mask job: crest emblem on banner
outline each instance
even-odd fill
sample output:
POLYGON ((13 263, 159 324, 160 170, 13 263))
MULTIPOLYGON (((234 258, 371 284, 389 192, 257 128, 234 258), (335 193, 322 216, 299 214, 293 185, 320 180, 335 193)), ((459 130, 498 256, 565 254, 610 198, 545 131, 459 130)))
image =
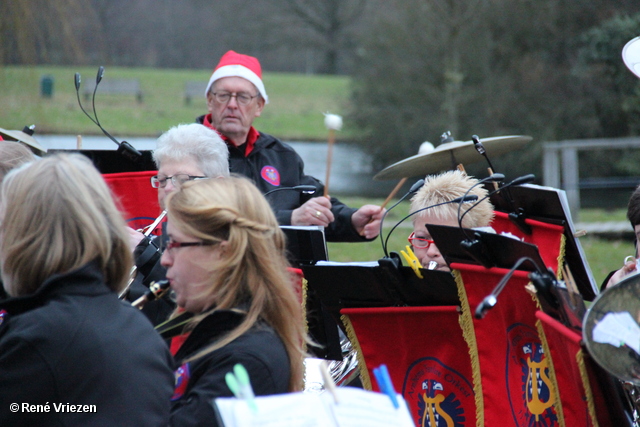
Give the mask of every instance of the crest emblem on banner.
POLYGON ((261 177, 270 184, 274 186, 280 186, 280 176, 278 171, 275 167, 267 165, 262 168, 261 173, 261 177))
POLYGON ((556 397, 554 392, 547 358, 545 354, 537 331, 529 326, 521 324, 516 324, 511 326, 507 332, 507 387, 512 413, 517 426, 552 427, 559 425, 555 408, 556 397))
POLYGON ((462 427, 474 425, 473 419, 475 408, 475 403, 472 384, 469 380, 456 371, 445 365, 435 358, 421 358, 411 364, 405 376, 403 387, 403 395, 409 406, 411 415, 417 426, 444 427, 462 427))

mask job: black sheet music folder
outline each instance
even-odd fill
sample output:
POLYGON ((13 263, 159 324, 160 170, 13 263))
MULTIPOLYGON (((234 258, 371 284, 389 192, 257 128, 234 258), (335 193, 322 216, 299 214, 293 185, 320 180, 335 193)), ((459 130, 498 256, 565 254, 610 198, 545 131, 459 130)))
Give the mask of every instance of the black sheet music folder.
POLYGON ((324 232, 324 228, 320 226, 279 226, 286 236, 287 246, 287 256, 290 263, 295 266, 305 264, 312 264, 319 260, 328 260, 326 242, 324 232))
MULTIPOLYGON (((429 224, 427 227, 431 236, 448 265, 454 262, 467 264, 482 265, 488 268, 495 267, 511 269, 520 258, 525 257, 532 259, 540 269, 547 269, 539 253, 537 246, 509 237, 502 235, 470 229, 464 229, 456 227, 429 224), (473 241, 478 240, 478 251, 483 252, 479 256, 472 251, 467 250, 461 243, 465 241, 473 241), (484 265, 483 257, 493 265, 484 265)), ((537 267, 530 262, 524 262, 519 269, 526 271, 535 271, 537 267)))

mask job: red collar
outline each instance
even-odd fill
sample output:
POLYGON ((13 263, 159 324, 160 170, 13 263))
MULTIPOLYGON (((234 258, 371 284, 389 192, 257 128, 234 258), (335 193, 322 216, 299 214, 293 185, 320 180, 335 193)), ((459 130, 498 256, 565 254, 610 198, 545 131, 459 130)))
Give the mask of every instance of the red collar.
MULTIPOLYGON (((252 151, 259 136, 259 132, 252 126, 251 126, 245 142, 245 151, 244 156, 247 157, 252 151)), ((235 144, 226 136, 217 131, 212 124, 211 119, 211 113, 205 115, 203 120, 203 124, 207 127, 216 131, 226 143, 230 146, 235 146, 235 144)))

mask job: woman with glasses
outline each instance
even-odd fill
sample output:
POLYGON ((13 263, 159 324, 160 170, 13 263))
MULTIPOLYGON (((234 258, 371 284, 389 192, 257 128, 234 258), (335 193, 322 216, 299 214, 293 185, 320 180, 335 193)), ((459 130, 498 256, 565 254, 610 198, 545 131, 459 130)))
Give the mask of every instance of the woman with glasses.
MULTIPOLYGON (((460 215, 464 214, 462 224, 463 228, 476 228, 489 226, 494 216, 494 208, 488 199, 483 199, 489 192, 480 185, 475 186, 479 181, 458 170, 453 170, 436 175, 426 176, 424 184, 412 198, 410 212, 416 212, 429 206, 447 202, 467 194, 478 196, 478 200, 482 200, 477 206, 473 203, 461 205, 460 215), (463 213, 473 206, 467 215, 463 213)), ((450 203, 423 210, 413 216, 413 231, 409 237, 413 251, 423 267, 433 270, 450 271, 449 267, 432 239, 428 229, 429 224, 458 227, 458 203, 450 203)))
POLYGON ((49 156, 10 171, 2 183, 0 198, 0 260, 3 281, 10 298, 0 304, 0 426, 166 426, 170 410, 169 401, 173 388, 172 358, 165 344, 139 310, 120 301, 117 295, 125 285, 132 262, 124 222, 101 175, 86 157, 78 154, 62 155, 49 156))
MULTIPOLYGON (((224 177, 229 175, 227 146, 216 132, 198 124, 182 124, 172 128, 160 136, 153 154, 153 158, 159 173, 151 178, 151 186, 158 189, 158 200, 160 207, 164 210, 164 198, 187 181, 200 179, 224 177)), ((141 232, 128 228, 130 243, 134 254, 137 273, 127 295, 127 300, 134 301, 146 292, 151 282, 164 279, 165 270, 160 264, 160 245, 157 238, 147 238, 141 232)), ((143 311, 154 324, 164 321, 175 307, 166 296, 165 298, 145 304, 143 311)))
POLYGON ((231 177, 223 180, 200 180, 186 183, 166 198, 168 243, 161 259, 179 307, 170 327, 162 327, 165 332, 190 333, 175 355, 179 368, 176 372, 177 383, 173 401, 171 425, 216 425, 211 401, 214 397, 233 395, 224 378, 239 363, 247 369, 255 395, 275 394, 301 390, 303 379, 303 365, 305 334, 302 310, 287 272, 284 236, 268 203, 257 188, 245 178, 231 177))

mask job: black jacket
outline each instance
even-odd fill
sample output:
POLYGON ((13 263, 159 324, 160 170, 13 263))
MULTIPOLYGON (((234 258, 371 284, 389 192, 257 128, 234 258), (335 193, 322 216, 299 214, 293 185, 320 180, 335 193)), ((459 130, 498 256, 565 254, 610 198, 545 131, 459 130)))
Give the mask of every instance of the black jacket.
POLYGON ((108 289, 98 268, 91 263, 75 271, 49 278, 36 294, 6 300, 0 303, 0 310, 6 310, 0 328, 0 426, 160 426, 168 424, 170 399, 174 383, 171 356, 165 344, 145 317, 128 303, 118 300, 117 295, 108 289), (49 412, 40 412, 10 411, 11 403, 38 405, 48 405, 49 412), (62 412, 53 406, 60 405, 95 405, 95 411, 86 413, 62 412))
POLYGON ((290 374, 290 365, 288 356, 283 343, 273 329, 264 324, 259 324, 240 337, 223 347, 188 363, 183 361, 217 340, 240 323, 244 315, 234 311, 222 310, 208 316, 197 325, 176 354, 175 358, 180 366, 176 372, 176 386, 171 413, 171 426, 217 426, 211 399, 233 396, 225 381, 225 375, 233 370, 235 364, 240 363, 247 369, 255 395, 287 393, 290 374))
MULTIPOLYGON (((253 149, 247 157, 244 156, 244 145, 241 150, 228 144, 230 172, 250 178, 263 193, 282 187, 292 187, 300 185, 311 185, 317 188, 313 195, 306 195, 296 191, 281 190, 270 194, 268 198, 280 225, 291 225, 291 219, 292 211, 300 206, 310 198, 322 196, 324 192, 324 185, 317 179, 304 173, 304 162, 292 147, 267 134, 260 132, 253 149)), ((351 217, 356 210, 347 206, 336 198, 332 197, 331 202, 335 221, 325 228, 326 240, 337 242, 362 242, 368 240, 358 234, 351 224, 351 217)), ((201 116, 196 119, 196 123, 203 123, 205 116, 201 116)))

